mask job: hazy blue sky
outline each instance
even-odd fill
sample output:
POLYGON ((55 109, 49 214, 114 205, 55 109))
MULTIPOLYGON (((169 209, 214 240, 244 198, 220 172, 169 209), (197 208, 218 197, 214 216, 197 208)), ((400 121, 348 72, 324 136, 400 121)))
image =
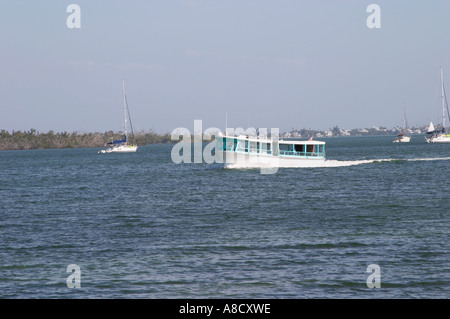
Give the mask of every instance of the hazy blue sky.
POLYGON ((402 125, 401 104, 405 104, 410 125, 423 125, 441 120, 439 67, 444 67, 444 76, 450 80, 450 0, 421 1, 401 0, 366 1, 362 0, 179 0, 151 1, 50 0, 40 1, 0 0, 0 129, 83 132, 122 130, 122 78, 126 81, 128 102, 135 130, 153 130, 159 133, 169 132, 178 127, 185 127, 193 131, 193 120, 203 119, 203 128, 225 126, 225 115, 227 111, 229 127, 279 128, 284 131, 294 128, 328 129, 337 125, 342 128, 402 125), (66 6, 76 2, 81 8, 81 29, 68 29, 66 6), (366 7, 373 2, 381 7, 381 29, 368 29, 366 7))

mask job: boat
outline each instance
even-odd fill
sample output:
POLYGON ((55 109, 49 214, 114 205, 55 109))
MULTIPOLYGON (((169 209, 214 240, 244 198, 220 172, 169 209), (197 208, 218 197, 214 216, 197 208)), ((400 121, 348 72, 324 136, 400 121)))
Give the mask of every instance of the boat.
POLYGON ((435 130, 435 128, 432 122, 431 121, 427 130, 426 134, 432 134, 435 130))
POLYGON ((396 139, 392 142, 395 143, 399 143, 397 142, 405 143, 410 142, 411 138, 410 136, 406 136, 404 132, 398 134, 396 139))
POLYGON ((223 149, 223 162, 225 168, 284 168, 289 167, 293 168, 300 167, 316 167, 323 166, 325 159, 325 142, 313 140, 313 138, 306 140, 292 139, 284 140, 271 137, 255 135, 257 136, 242 135, 236 136, 225 134, 219 134, 217 141, 219 149, 223 149))
POLYGON ((127 100, 126 95, 125 89, 125 85, 124 80, 122 84, 123 90, 123 101, 124 123, 124 138, 120 140, 114 140, 106 144, 106 149, 99 151, 99 153, 132 153, 137 151, 138 146, 134 144, 128 144, 128 134, 127 123, 130 122, 130 127, 132 132, 132 136, 134 136, 127 100))
POLYGON ((404 128, 402 132, 399 132, 399 133, 393 143, 405 143, 410 142, 411 138, 411 136, 407 135, 408 131, 409 131, 408 124, 406 116, 406 113, 404 105, 403 106, 403 118, 404 128))
POLYGON ((446 98, 444 86, 443 73, 442 66, 440 70, 441 80, 441 92, 442 114, 442 128, 435 128, 431 121, 428 131, 425 136, 426 143, 450 143, 450 134, 446 132, 445 125, 446 125, 445 120, 448 114, 450 118, 450 114, 446 98), (447 109, 447 114, 446 112, 447 109))

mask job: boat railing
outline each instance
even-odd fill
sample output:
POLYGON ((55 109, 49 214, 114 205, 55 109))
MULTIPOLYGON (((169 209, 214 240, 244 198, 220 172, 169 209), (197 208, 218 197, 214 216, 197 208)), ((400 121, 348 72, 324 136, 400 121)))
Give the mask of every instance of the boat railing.
POLYGON ((223 150, 226 151, 233 151, 234 149, 233 145, 229 146, 224 146, 223 150))
POLYGON ((241 146, 237 146, 239 147, 235 148, 235 145, 225 145, 223 149, 223 151, 234 152, 244 153, 257 154, 272 154, 272 152, 270 149, 260 148, 253 148, 255 147, 248 148, 241 146))
MULTIPOLYGON (((250 147, 252 148, 244 147, 240 147, 238 146, 235 151, 237 152, 255 154, 272 154, 271 150, 269 149, 259 148, 250 147)), ((225 150, 232 151, 234 150, 232 149, 234 148, 230 147, 225 150)))
MULTIPOLYGON (((272 151, 269 149, 260 148, 260 149, 255 148, 251 148, 240 146, 238 145, 235 149, 234 145, 225 145, 223 149, 223 151, 243 153, 258 154, 266 154, 271 155, 272 151)), ((280 150, 279 155, 283 156, 306 157, 325 157, 324 152, 308 152, 294 151, 280 150)))
POLYGON ((259 153, 262 154, 272 154, 271 150, 269 149, 260 149, 259 153))
POLYGON ((249 151, 248 147, 243 147, 245 146, 238 145, 236 148, 236 152, 243 152, 248 153, 248 149, 249 151))
POLYGON ((285 156, 307 157, 324 157, 324 153, 322 152, 304 152, 294 151, 280 150, 279 153, 280 155, 285 156))

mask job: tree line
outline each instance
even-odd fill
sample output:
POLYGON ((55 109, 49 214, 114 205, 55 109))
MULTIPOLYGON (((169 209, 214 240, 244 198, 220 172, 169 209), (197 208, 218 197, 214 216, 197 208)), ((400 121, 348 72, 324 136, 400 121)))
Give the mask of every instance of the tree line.
MULTIPOLYGON (((100 132, 91 133, 67 132, 55 132, 51 130, 45 133, 39 132, 35 129, 31 129, 27 131, 14 131, 10 132, 3 129, 0 132, 0 150, 18 150, 41 149, 76 148, 84 148, 103 147, 109 142, 116 140, 123 139, 124 135, 122 132, 116 132, 110 131, 102 133, 100 132)), ((129 142, 135 144, 142 146, 148 144, 170 143, 172 142, 170 133, 158 134, 152 131, 141 131, 132 136, 128 136, 129 142)))

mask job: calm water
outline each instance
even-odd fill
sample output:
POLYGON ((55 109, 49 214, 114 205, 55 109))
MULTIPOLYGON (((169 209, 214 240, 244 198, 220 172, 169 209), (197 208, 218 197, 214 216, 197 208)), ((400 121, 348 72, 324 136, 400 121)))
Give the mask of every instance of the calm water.
POLYGON ((337 160, 392 159, 353 166, 306 169, 281 169, 275 175, 261 175, 259 170, 226 170, 215 164, 173 164, 169 155, 173 145, 147 145, 134 154, 97 154, 98 149, 0 151, 0 297, 9 298, 444 298, 450 297, 449 227, 450 223, 450 145, 427 145, 422 136, 414 136, 410 144, 392 144, 393 137, 352 137, 322 139, 327 141, 327 159, 337 160), (68 289, 66 281, 69 264, 78 264, 81 270, 81 288, 68 289), (369 289, 366 283, 369 264, 378 264, 381 270, 381 288, 369 289))

